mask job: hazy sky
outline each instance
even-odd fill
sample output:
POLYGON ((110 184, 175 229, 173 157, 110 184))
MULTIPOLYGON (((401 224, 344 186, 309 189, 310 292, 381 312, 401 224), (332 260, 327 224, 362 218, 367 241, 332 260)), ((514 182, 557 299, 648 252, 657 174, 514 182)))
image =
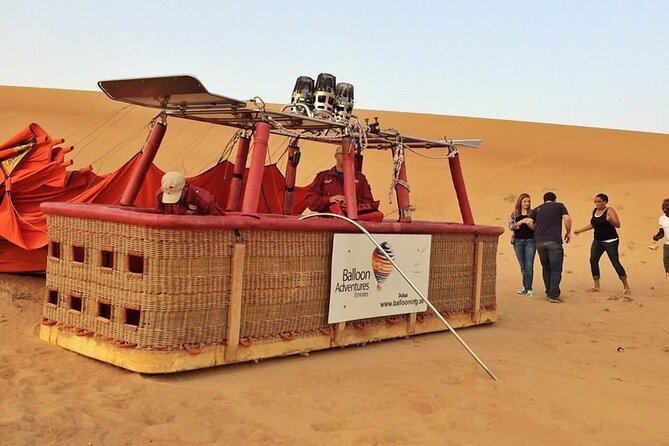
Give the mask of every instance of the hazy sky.
POLYGON ((143 1, 0 0, 0 85, 96 90, 98 80, 193 73, 209 91, 241 99, 260 96, 267 102, 288 103, 296 77, 328 72, 355 86, 356 107, 363 108, 533 121, 669 133, 669 1, 617 0, 545 1, 429 1, 411 0, 356 1, 248 0, 226 1, 143 1))

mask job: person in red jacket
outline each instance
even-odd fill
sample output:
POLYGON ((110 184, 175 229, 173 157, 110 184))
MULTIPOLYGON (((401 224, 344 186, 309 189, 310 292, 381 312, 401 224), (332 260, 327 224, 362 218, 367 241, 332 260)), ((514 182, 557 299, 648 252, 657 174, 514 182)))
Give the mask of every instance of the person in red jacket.
POLYGON ((207 190, 187 184, 183 173, 175 171, 165 173, 161 181, 161 187, 156 193, 156 202, 155 207, 163 213, 167 214, 186 215, 225 215, 223 209, 217 204, 214 196, 207 190))
MULTIPOLYGON (((343 173, 343 149, 339 145, 334 155, 336 163, 332 168, 318 173, 310 186, 306 199, 307 207, 314 212, 329 212, 333 210, 332 205, 339 205, 340 208, 345 209, 346 203, 345 204, 343 173)), ((374 201, 369 183, 366 178, 362 173, 356 172, 355 177, 357 206, 359 210, 374 209, 374 201)))

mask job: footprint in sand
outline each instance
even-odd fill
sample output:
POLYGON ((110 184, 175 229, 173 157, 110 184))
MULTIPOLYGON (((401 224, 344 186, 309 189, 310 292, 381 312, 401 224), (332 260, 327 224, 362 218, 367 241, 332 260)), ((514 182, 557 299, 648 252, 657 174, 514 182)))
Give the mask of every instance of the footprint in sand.
POLYGON ((633 302, 634 300, 631 296, 627 295, 619 294, 618 294, 608 297, 608 300, 613 300, 617 301, 618 300, 623 299, 624 302, 633 302))
POLYGON ((312 424, 310 427, 315 431, 320 432, 334 432, 344 430, 345 426, 343 422, 334 420, 328 420, 330 421, 325 421, 317 423, 312 424))

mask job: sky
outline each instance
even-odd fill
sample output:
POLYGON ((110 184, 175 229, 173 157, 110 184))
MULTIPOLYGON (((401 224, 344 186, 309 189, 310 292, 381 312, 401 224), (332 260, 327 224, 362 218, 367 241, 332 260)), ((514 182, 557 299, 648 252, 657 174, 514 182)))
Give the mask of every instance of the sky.
POLYGON ((315 79, 322 72, 334 74, 338 81, 354 84, 356 108, 502 119, 669 133, 669 1, 567 0, 434 1, 430 0, 337 1, 269 0, 205 1, 143 0, 85 1, 65 0, 0 0, 0 85, 85 90, 98 90, 97 81, 181 74, 194 74, 210 92, 244 100, 259 96, 266 102, 289 103, 296 77, 304 74, 315 79))

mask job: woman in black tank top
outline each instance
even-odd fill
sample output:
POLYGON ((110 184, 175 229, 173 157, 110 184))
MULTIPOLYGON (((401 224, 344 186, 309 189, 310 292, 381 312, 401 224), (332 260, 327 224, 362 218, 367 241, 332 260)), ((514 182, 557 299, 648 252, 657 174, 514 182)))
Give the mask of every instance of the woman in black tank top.
POLYGON ((620 228, 620 222, 616 211, 612 208, 607 206, 609 197, 605 194, 598 194, 595 198, 594 202, 596 206, 592 213, 590 224, 573 232, 576 235, 589 230, 594 229, 594 237, 590 254, 590 262, 594 285, 588 291, 596 292, 600 291, 600 276, 599 261, 602 255, 606 252, 615 270, 623 284, 624 288, 623 295, 627 296, 631 294, 625 270, 619 260, 619 237, 616 228, 620 228))

